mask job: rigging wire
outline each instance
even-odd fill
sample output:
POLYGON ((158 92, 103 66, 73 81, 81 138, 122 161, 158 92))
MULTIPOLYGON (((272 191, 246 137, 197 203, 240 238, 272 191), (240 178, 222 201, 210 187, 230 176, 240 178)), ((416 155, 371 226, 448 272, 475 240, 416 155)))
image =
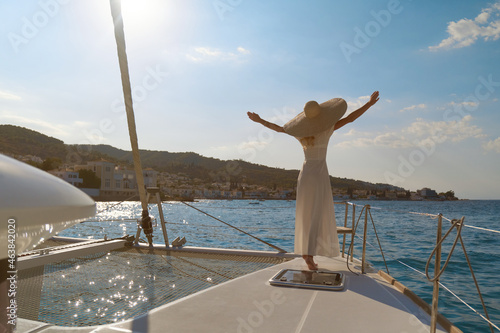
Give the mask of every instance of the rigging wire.
MULTIPOLYGON (((134 198, 137 197, 138 194, 136 192, 135 194, 119 202, 108 207, 97 212, 96 211, 96 215, 108 210, 122 204, 127 201, 129 201, 134 198)), ((86 221, 84 222, 88 222, 90 221, 86 221)))
MULTIPOLYGON (((490 320, 489 315, 476 278, 467 253, 461 234, 463 225, 464 218, 463 216, 460 220, 456 219, 452 220, 452 225, 446 233, 436 245, 430 255, 426 263, 425 272, 427 279, 431 282, 438 280, 445 270, 448 265, 457 243, 460 240, 461 245, 477 291, 484 311, 487 319, 490 320), (443 266, 435 273, 433 279, 429 275, 429 267, 433 257, 436 252, 440 249, 443 242, 456 227, 457 231, 457 234, 454 241, 447 258, 443 266)), ((490 325, 491 332, 493 333, 493 327, 490 325)))
MULTIPOLYGON (((496 324, 492 322, 461 298, 449 288, 441 282, 439 281, 439 285, 462 303, 467 307, 478 315, 489 324, 491 325, 495 328, 500 331, 500 329, 496 324)), ((403 262, 398 259, 397 259, 390 255, 387 255, 389 258, 395 261, 413 271, 421 275, 423 276, 421 277, 426 277, 425 273, 415 268, 410 265, 403 262)), ((371 246, 372 248, 376 250, 376 247, 368 241, 367 240, 367 244, 371 246)), ((362 240, 361 236, 356 235, 356 237, 362 240)))
MULTIPOLYGON (((217 228, 226 228, 225 226, 215 225, 199 224, 183 223, 166 221, 164 221, 170 225, 178 225, 194 227, 217 228)), ((83 222, 92 222, 96 223, 105 222, 118 222, 137 223, 137 219, 110 219, 106 220, 87 220, 83 222)), ((284 229, 293 230, 296 228, 292 227, 257 227, 247 226, 246 229, 259 230, 282 230, 284 229)))
MULTIPOLYGON (((458 297, 453 292, 452 295, 453 295, 468 307, 478 314, 482 318, 488 322, 491 332, 494 333, 494 327, 498 329, 498 327, 490 321, 489 315, 476 278, 471 264, 461 235, 462 227, 465 226, 464 222, 464 217, 458 221, 457 219, 451 220, 444 218, 453 224, 450 228, 437 244, 431 253, 427 261, 425 269, 425 275, 428 281, 433 282, 437 280, 440 285, 442 285, 438 280, 445 270, 448 265, 457 243, 460 240, 461 245, 470 271, 476 287, 486 318, 458 297), (431 278, 428 271, 432 258, 438 249, 451 232, 455 227, 457 230, 457 235, 454 241, 448 256, 443 266, 435 273, 434 278, 431 278)), ((408 212, 406 213, 428 216, 432 218, 440 217, 439 215, 424 213, 408 212)), ((372 207, 365 205, 358 218, 353 234, 354 235, 359 238, 355 233, 359 223, 360 218, 365 207, 372 207)), ((374 229, 384 261, 387 269, 387 264, 383 252, 381 248, 379 239, 375 229, 374 229)), ((351 242, 348 254, 351 250, 354 242, 351 242)), ((368 209, 373 225, 373 219, 370 210, 368 209)), ((365 240, 370 246, 375 247, 368 242, 365 240)), ((411 268, 409 265, 403 264, 406 266, 411 268)), ((412 269, 418 272, 418 270, 412 268, 412 269)), ((395 260, 401 263, 403 263, 396 259, 395 260)), ((447 287, 446 290, 451 292, 447 287)))
POLYGON ((443 274, 445 270, 448 265, 457 243, 460 238, 463 223, 460 222, 464 219, 460 220, 454 220, 451 227, 449 229, 436 245, 430 255, 426 263, 425 270, 426 278, 431 282, 435 281, 443 274), (429 272, 429 268, 432 258, 436 252, 440 249, 442 244, 453 230, 453 229, 457 228, 457 236, 456 236, 445 263, 439 271, 435 273, 433 278, 430 277, 429 272))
POLYGON ((279 247, 274 245, 248 233, 236 227, 213 216, 191 205, 190 205, 183 201, 180 201, 187 206, 192 208, 216 220, 226 225, 243 233, 267 245, 277 250, 281 253, 285 253, 288 252, 284 250, 279 247))
MULTIPOLYGON (((351 270, 349 263, 349 255, 350 257, 353 252, 354 248, 354 241, 352 240, 348 249, 347 254, 347 258, 346 263, 348 270, 352 273, 356 275, 360 275, 359 274, 351 270)), ((367 208, 364 205, 359 215, 354 228, 353 229, 353 237, 356 236, 357 236, 356 233, 360 219, 364 210, 367 208)))
POLYGON ((284 209, 288 209, 296 207, 294 206, 264 206, 244 207, 235 207, 217 206, 205 206, 204 208, 216 209, 233 210, 265 210, 284 209))
MULTIPOLYGON (((365 208, 366 210, 365 214, 369 214, 374 230, 378 243, 381 254, 386 268, 387 273, 390 275, 389 270, 379 238, 376 229, 374 221, 372 216, 368 205, 364 205, 360 213, 354 229, 353 230, 353 237, 355 236, 360 237, 356 235, 356 231, 358 227, 359 223, 364 210, 365 212, 365 208)), ((349 264, 349 257, 353 250, 354 242, 352 240, 347 253, 347 266, 349 270, 350 271, 355 274, 358 275, 351 270, 349 264)))
POLYGON ((378 236, 373 218, 371 214, 371 210, 369 209, 367 209, 368 213, 369 213, 370 217, 374 230, 375 235, 378 243, 383 260, 388 274, 390 274, 389 271, 389 270, 384 254, 384 250, 383 252, 379 237, 378 236))
MULTIPOLYGON (((391 209, 387 208, 375 207, 371 206, 371 209, 382 210, 423 216, 427 216, 434 219, 440 216, 435 214, 416 212, 400 210, 391 209)), ((496 233, 500 234, 500 230, 488 229, 490 228, 479 227, 467 224, 464 224, 463 227, 475 229, 488 232, 496 233)), ((245 209, 252 210, 263 209, 258 207, 235 207, 213 206, 209 206, 205 208, 230 209, 245 209)), ((114 207, 127 201, 137 196, 135 193, 134 196, 130 197, 111 206, 99 211, 95 214, 99 214, 114 207)), ((249 228, 269 230, 274 229, 295 229, 292 227, 278 227, 274 228, 270 227, 249 227, 249 228)), ((90 221, 88 220, 83 222, 94 222, 117 221, 125 221, 128 219, 121 219, 119 220, 110 220, 90 221)), ((266 207, 264 208, 277 209, 288 209, 292 207, 281 206, 276 207, 266 207)), ((442 215, 442 219, 447 221, 451 223, 452 219, 447 218, 442 215)), ((351 205, 359 207, 362 206, 350 202, 346 202, 351 205)), ((200 225, 196 226, 213 227, 217 227, 219 226, 200 225)), ((166 223, 173 224, 180 224, 182 223, 168 222, 166 223)), ((343 202, 336 202, 336 204, 346 204, 343 202)))
MULTIPOLYGON (((441 287, 442 287, 471 310, 477 314, 490 325, 492 332, 494 328, 500 331, 500 328, 490 320, 476 279, 469 260, 461 234, 461 227, 467 227, 496 233, 500 233, 500 231, 472 226, 466 225, 462 222, 441 217, 446 220, 452 222, 452 226, 442 239, 441 244, 444 240, 454 228, 460 229, 454 242, 453 247, 445 264, 434 279, 428 278, 428 265, 426 267, 426 272, 424 273, 413 267, 389 255, 389 257, 404 266, 416 272, 421 275, 425 276, 431 281, 441 276, 449 261, 454 248, 459 239, 463 249, 477 289, 485 311, 486 317, 480 313, 457 295, 450 289, 442 283, 438 282, 441 287)), ((239 231, 267 244, 272 247, 274 246, 247 233, 242 230, 231 225, 203 211, 184 202, 182 203, 239 231)), ((388 209, 385 210, 424 216, 435 218, 439 217, 439 215, 434 214, 388 209)), ((352 234, 360 239, 362 238, 355 234, 365 207, 364 205, 352 234)), ((354 248, 352 241, 348 251, 347 259, 354 248)), ((187 275, 191 276, 175 266, 164 258, 172 267, 177 269, 187 275)), ((199 266, 186 260, 184 261, 209 271, 211 271, 203 266, 199 266)), ((224 226, 196 225, 198 226, 219 228, 224 226)), ((374 229, 381 251, 380 241, 374 225, 374 229)), ((258 229, 285 229, 283 228, 264 228, 254 227, 258 229)), ((347 260, 347 268, 354 274, 359 275, 352 271, 347 260)), ((188 225, 184 223, 169 222, 171 224, 188 225)), ((381 252, 387 269, 387 264, 383 252, 381 252)), ((106 209, 106 210, 124 202, 122 201, 106 209)), ((373 218, 370 211, 369 213, 373 225, 374 223, 373 218)), ((382 208, 376 207, 369 207, 378 210, 382 210, 382 208)), ((200 280, 207 283, 213 283, 213 282, 205 280, 200 280)), ((368 240, 367 242, 371 247, 375 248, 368 240)), ((435 252, 435 250, 431 253, 430 260, 435 252)), ((354 206, 361 206, 351 203, 347 203, 354 206)), ((249 209, 260 209, 258 208, 246 208, 249 209)), ((220 274, 212 271, 212 273, 220 274)))
POLYGON ((475 226, 467 225, 465 223, 464 227, 470 228, 477 229, 481 230, 495 233, 499 233, 500 235, 500 231, 491 229, 484 228, 475 226))
MULTIPOLYGON (((402 213, 415 215, 426 216, 430 217, 434 219, 439 217, 439 214, 435 214, 418 212, 409 211, 392 209, 388 208, 376 207, 370 206, 371 209, 382 210, 402 213)), ((490 229, 481 227, 474 226, 466 224, 463 224, 463 227, 476 229, 500 234, 499 230, 490 229)), ((443 219, 451 223, 453 222, 453 219, 446 218, 445 216, 441 216, 442 218, 443 219)), ((362 205, 358 205, 351 202, 346 202, 350 205, 355 206, 360 206, 362 205)))
MULTIPOLYGON (((465 247, 465 243, 463 241, 461 234, 459 234, 460 242, 468 265, 478 293, 480 299, 483 307, 483 309, 488 320, 490 319, 485 303, 476 278, 468 255, 465 247)), ((493 328, 490 323, 490 328, 492 333, 493 333, 493 328)), ((462 217, 462 221, 463 223, 463 219, 462 217)))

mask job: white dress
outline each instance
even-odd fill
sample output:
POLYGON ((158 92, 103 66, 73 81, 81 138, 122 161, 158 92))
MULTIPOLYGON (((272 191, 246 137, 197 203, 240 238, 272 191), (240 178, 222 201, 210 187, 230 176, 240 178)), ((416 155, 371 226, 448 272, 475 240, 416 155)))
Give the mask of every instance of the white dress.
POLYGON ((329 257, 335 257, 339 255, 339 242, 337 234, 333 200, 329 175, 326 162, 326 157, 328 142, 334 130, 333 125, 332 128, 316 135, 313 140, 298 138, 303 147, 305 158, 303 165, 298 178, 296 201, 296 211, 295 234, 294 252, 303 255, 317 255, 329 257))

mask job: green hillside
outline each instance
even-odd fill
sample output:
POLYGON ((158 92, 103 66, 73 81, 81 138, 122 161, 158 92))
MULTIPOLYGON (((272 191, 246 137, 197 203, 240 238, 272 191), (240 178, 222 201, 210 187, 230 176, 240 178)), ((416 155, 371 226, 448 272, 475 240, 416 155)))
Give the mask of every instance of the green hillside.
MULTIPOLYGON (((193 152, 174 153, 165 151, 140 150, 143 168, 149 167, 161 172, 167 172, 177 174, 181 173, 192 179, 198 179, 204 183, 219 182, 231 182, 235 184, 245 183, 255 185, 260 185, 272 188, 278 187, 289 188, 295 187, 299 171, 276 168, 251 163, 240 160, 225 161, 218 159, 203 156, 193 152)), ((132 165, 132 151, 126 151, 107 145, 66 145, 62 141, 23 127, 8 125, 0 125, 0 152, 9 155, 33 155, 38 156, 44 160, 56 158, 67 164, 83 164, 88 161, 104 159, 119 164, 132 165)), ((376 184, 350 179, 331 177, 332 186, 343 189, 349 188, 354 189, 379 190, 395 189, 396 187, 386 184, 376 184)))
MULTIPOLYGON (((158 171, 163 171, 171 173, 183 173, 193 179, 197 178, 205 182, 229 182, 239 183, 244 182, 249 184, 262 185, 272 188, 279 187, 291 188, 296 186, 299 170, 288 170, 250 163, 240 160, 225 161, 213 158, 205 157, 193 152, 178 153, 174 153, 163 151, 140 150, 141 160, 144 168, 150 167, 158 171)), ((388 184, 376 184, 345 178, 331 177, 332 186, 343 189, 351 188, 356 189, 376 190, 401 189, 388 184)), ((119 161, 132 164, 132 155, 131 151, 126 151, 107 145, 81 145, 79 149, 96 151, 119 161)))
POLYGON ((53 138, 32 130, 18 126, 8 125, 0 125, 0 152, 6 153, 10 155, 33 155, 45 159, 49 157, 54 157, 62 159, 67 155, 67 147, 63 141, 53 138))
MULTIPOLYGON (((218 159, 203 156, 193 152, 171 153, 173 152, 160 151, 140 150, 142 164, 144 168, 149 167, 159 171, 163 171, 171 173, 183 173, 193 179, 196 178, 206 182, 230 182, 239 183, 243 182, 247 183, 272 187, 278 186, 285 187, 294 187, 298 176, 298 170, 287 170, 254 164, 239 160, 225 161, 218 159)), ((132 155, 131 151, 126 151, 107 145, 80 145, 73 148, 87 151, 91 150, 108 156, 115 160, 130 164, 132 163, 132 155)))

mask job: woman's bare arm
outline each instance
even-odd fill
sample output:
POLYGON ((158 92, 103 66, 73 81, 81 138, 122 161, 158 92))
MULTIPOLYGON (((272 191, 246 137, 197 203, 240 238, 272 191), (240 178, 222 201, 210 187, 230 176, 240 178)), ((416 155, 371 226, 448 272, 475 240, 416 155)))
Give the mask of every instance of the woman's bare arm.
POLYGON ((261 124, 266 127, 271 129, 277 132, 281 132, 285 133, 285 132, 283 127, 267 121, 261 118, 258 114, 251 112, 247 112, 248 117, 253 121, 261 124))
POLYGON ((347 124, 352 122, 358 118, 372 106, 379 100, 379 92, 375 91, 371 96, 370 100, 363 106, 350 114, 346 117, 342 119, 339 120, 335 125, 334 131, 342 127, 347 124))

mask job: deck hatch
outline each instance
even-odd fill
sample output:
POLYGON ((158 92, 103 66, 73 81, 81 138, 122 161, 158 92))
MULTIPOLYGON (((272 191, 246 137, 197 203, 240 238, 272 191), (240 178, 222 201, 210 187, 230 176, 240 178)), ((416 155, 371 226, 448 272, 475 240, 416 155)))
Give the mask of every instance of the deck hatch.
POLYGON ((269 281, 271 285, 280 286, 300 288, 317 289, 339 291, 344 289, 345 277, 343 273, 327 271, 311 271, 287 269, 283 269, 271 279, 269 281))

